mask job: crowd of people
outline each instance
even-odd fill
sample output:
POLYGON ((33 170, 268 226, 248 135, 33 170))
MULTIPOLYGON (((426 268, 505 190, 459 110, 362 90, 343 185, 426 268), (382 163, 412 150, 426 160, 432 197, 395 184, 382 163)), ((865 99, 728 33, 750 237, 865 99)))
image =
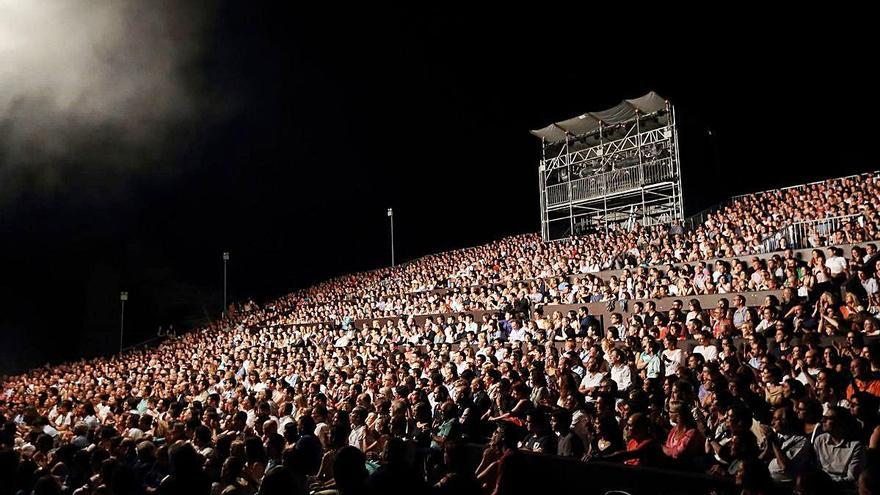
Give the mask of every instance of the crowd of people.
POLYGON ((617 249, 588 238, 548 245, 530 236, 509 238, 489 246, 433 256, 399 268, 344 278, 262 305, 248 303, 246 310, 189 333, 168 332, 162 344, 111 356, 37 368, 0 382, 0 494, 108 494, 483 493, 497 492, 511 457, 545 454, 702 474, 730 480, 747 494, 796 489, 800 493, 829 493, 843 488, 878 494, 877 452, 880 442, 880 352, 877 342, 877 252, 869 242, 843 253, 838 247, 816 249, 808 262, 782 252, 766 260, 703 263, 690 256, 693 241, 700 256, 746 255, 724 248, 795 219, 860 210, 866 220, 841 236, 852 242, 876 239, 876 188, 870 175, 757 195, 722 208, 694 232, 677 232, 677 225, 637 233, 649 241, 622 240, 617 249), (397 320, 354 325, 354 314, 339 312, 336 318, 308 317, 308 311, 375 291, 392 298, 443 287, 448 290, 428 312, 447 313, 416 323, 417 308, 400 306, 397 320), (600 268, 628 269, 599 283, 589 271, 579 270, 588 246, 628 254, 600 268), (614 301, 614 312, 603 322, 583 307, 565 312, 553 305, 614 301), (787 200, 799 205, 786 217, 759 214, 751 208, 782 208, 787 200), (769 295, 750 307, 744 294, 774 288, 783 288, 782 298, 769 295), (694 296, 718 294, 715 306, 704 309, 694 296), (666 268, 669 260, 687 262, 691 267, 666 268), (477 319, 469 310, 489 309, 477 319), (501 286, 470 288, 483 282, 501 286))
MULTIPOLYGON (((836 230, 829 232, 813 229, 808 236, 809 246, 815 248, 863 243, 880 238, 880 192, 875 174, 864 174, 857 177, 836 179, 814 184, 741 196, 707 215, 702 223, 686 228, 679 223, 627 230, 618 224, 599 234, 573 238, 565 242, 543 242, 536 233, 509 237, 482 246, 427 256, 401 266, 339 277, 280 299, 274 303, 285 308, 291 324, 322 322, 340 323, 346 320, 492 308, 494 304, 511 295, 502 292, 512 283, 589 275, 581 298, 605 298, 662 297, 675 294, 676 289, 670 286, 665 294, 649 282, 637 287, 633 283, 621 294, 611 282, 594 275, 607 270, 661 268, 676 263, 693 263, 720 258, 740 258, 764 252, 763 241, 792 223, 827 218, 847 217, 836 230), (468 307, 462 292, 476 301, 468 307)), ((726 287, 695 287, 705 293, 755 290, 748 281, 734 278, 726 287)), ((669 274, 668 285, 677 285, 683 274, 669 274)), ((740 273, 735 266, 729 266, 731 276, 740 273)), ((776 280, 778 288, 790 279, 776 280)), ((778 250, 794 247, 781 244, 778 250)), ((513 291, 517 297, 524 287, 513 291)))
MULTIPOLYGON (((812 299, 822 292, 826 280, 832 277, 843 277, 863 271, 866 264, 876 265, 877 244, 868 242, 864 247, 854 246, 848 256, 856 262, 843 265, 835 262, 844 258, 838 248, 813 250, 809 260, 801 260, 790 248, 765 260, 757 257, 665 266, 642 266, 617 272, 553 277, 480 286, 385 296, 374 302, 338 301, 337 314, 344 315, 343 321, 383 318, 500 310, 509 305, 524 307, 533 304, 581 304, 595 302, 610 303, 634 300, 772 290, 789 290, 801 297, 812 299)), ((878 300, 870 274, 877 268, 873 266, 865 274, 866 284, 870 284, 869 305, 875 313, 878 300)), ((307 323, 288 311, 287 322, 291 324, 307 323)))

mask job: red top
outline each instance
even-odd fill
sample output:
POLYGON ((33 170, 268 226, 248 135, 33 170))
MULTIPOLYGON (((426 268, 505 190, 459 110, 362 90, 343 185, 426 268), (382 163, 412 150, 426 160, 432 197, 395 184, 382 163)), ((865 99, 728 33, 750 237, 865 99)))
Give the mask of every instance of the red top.
POLYGON ((639 456, 623 462, 628 465, 639 466, 655 466, 659 464, 662 453, 658 442, 653 438, 648 438, 641 441, 630 439, 627 443, 627 451, 641 450, 639 456))
POLYGON ((682 457, 688 457, 701 453, 705 441, 703 435, 695 428, 691 428, 685 431, 681 436, 676 439, 676 435, 680 433, 678 429, 674 428, 669 432, 662 451, 668 456, 674 459, 682 457))

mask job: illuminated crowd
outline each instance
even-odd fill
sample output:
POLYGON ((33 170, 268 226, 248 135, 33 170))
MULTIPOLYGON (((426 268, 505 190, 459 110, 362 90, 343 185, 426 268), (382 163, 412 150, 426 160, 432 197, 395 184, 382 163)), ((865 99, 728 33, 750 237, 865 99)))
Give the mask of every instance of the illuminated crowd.
POLYGON ((3 379, 0 393, 0 494, 94 494, 493 493, 511 456, 544 454, 726 477, 748 494, 792 489, 802 493, 827 493, 859 487, 876 494, 880 420, 878 254, 878 190, 872 174, 735 198, 695 226, 670 225, 548 243, 533 235, 509 237, 480 247, 432 255, 393 269, 344 276, 263 304, 249 303, 223 320, 124 354, 43 367, 3 379), (792 222, 853 215, 836 231, 812 233, 807 258, 784 246, 771 255, 762 251, 762 240, 792 222), (586 306, 599 302, 610 308, 606 319, 591 313, 586 306), (709 296, 715 304, 703 308, 697 296, 709 296))

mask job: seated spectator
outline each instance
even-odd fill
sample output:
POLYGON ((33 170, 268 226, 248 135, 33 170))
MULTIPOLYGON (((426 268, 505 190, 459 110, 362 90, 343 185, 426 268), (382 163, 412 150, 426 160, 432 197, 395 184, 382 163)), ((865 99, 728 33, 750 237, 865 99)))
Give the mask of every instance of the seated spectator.
POLYGON ((850 411, 857 424, 856 426, 859 433, 859 437, 864 443, 869 443, 874 433, 880 425, 880 398, 864 392, 856 392, 849 398, 850 407, 850 411))
POLYGON ((169 457, 171 469, 171 474, 162 481, 159 487, 159 493, 173 495, 189 495, 193 493, 208 493, 212 487, 210 481, 200 468, 200 459, 191 444, 181 442, 173 444, 169 449, 169 457))
POLYGON ((420 494, 429 492, 428 487, 424 481, 413 468, 407 457, 406 443, 400 438, 393 438, 388 441, 382 454, 382 465, 367 477, 366 486, 372 493, 405 493, 420 494))
POLYGON ((642 340, 643 351, 636 356, 636 367, 641 373, 643 379, 656 379, 660 377, 663 372, 663 362, 660 355, 660 346, 653 338, 645 336, 642 340))
POLYGON ((610 351, 611 358, 610 377, 617 385, 617 389, 622 392, 630 388, 632 384, 632 371, 630 365, 626 360, 624 352, 617 348, 610 351))
POLYGON ((626 449, 611 453, 602 458, 608 461, 622 461, 627 465, 657 467, 666 463, 661 445, 653 435, 650 420, 641 413, 635 413, 627 419, 626 428, 629 438, 626 445, 626 449))
POLYGON ((852 419, 847 410, 837 406, 831 406, 823 416, 823 426, 824 432, 815 439, 814 445, 817 461, 821 470, 835 482, 845 482, 854 483, 864 467, 865 461, 865 448, 854 431, 852 419))
POLYGON ((444 445, 444 462, 446 471, 442 478, 433 486, 438 494, 461 495, 478 495, 482 492, 475 476, 471 470, 471 466, 468 461, 468 450, 465 445, 454 442, 449 442, 444 445))
POLYGON ((551 416, 551 426, 553 430, 558 436, 556 454, 565 457, 574 457, 579 459, 584 455, 585 451, 584 445, 581 438, 571 429, 572 421, 572 415, 567 409, 556 409, 551 416))
POLYGON ((704 454, 703 449, 705 440, 703 436, 698 430, 690 409, 684 403, 677 401, 672 401, 669 407, 669 420, 671 428, 662 449, 665 455, 683 465, 693 463, 704 454))
POLYGON ((880 398, 880 378, 878 378, 871 372, 869 363, 864 359, 860 357, 856 357, 851 361, 850 366, 852 377, 852 382, 847 386, 846 396, 848 400, 857 392, 864 392, 874 396, 880 398))
POLYGON ((806 469, 812 458, 812 444, 803 432, 803 426, 799 424, 795 412, 785 407, 778 407, 773 414, 773 419, 770 426, 762 425, 761 431, 765 439, 765 450, 762 456, 765 460, 769 459, 769 472, 774 481, 790 484, 794 482, 796 475, 806 469))
POLYGON ((698 335, 698 345, 694 347, 693 352, 702 355, 705 361, 709 362, 714 361, 718 358, 718 350, 716 346, 711 343, 711 334, 705 330, 698 335))
POLYGON ((550 428, 546 414, 542 408, 537 408, 528 412, 526 416, 526 428, 528 433, 521 443, 521 448, 532 452, 548 454, 556 454, 557 450, 557 440, 550 428))
POLYGON ((455 442, 461 434, 461 428, 457 414, 458 411, 454 402, 449 400, 441 405, 441 416, 442 422, 433 436, 432 434, 432 448, 441 449, 446 442, 455 442))
MULTIPOLYGON (((365 467, 366 459, 363 453, 356 448, 349 446, 344 446, 339 448, 334 460, 332 470, 334 474, 335 488, 336 492, 340 495, 356 495, 365 491, 364 485, 368 474, 365 467)), ((331 495, 332 492, 320 491, 316 493, 323 495, 331 495)))
POLYGON ((663 341, 665 345, 665 349, 661 353, 664 365, 665 377, 677 375, 678 369, 684 366, 684 359, 685 355, 682 349, 679 349, 677 340, 674 336, 668 335, 663 341))
POLYGON ((497 428, 483 454, 481 461, 476 470, 476 478, 485 492, 491 493, 495 492, 501 479, 504 462, 508 457, 515 455, 517 448, 517 440, 514 429, 510 426, 504 425, 497 428))

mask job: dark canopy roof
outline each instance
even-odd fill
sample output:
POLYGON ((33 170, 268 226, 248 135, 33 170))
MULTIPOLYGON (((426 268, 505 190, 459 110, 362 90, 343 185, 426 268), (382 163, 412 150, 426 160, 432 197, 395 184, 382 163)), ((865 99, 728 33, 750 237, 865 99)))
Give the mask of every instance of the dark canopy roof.
POLYGON ((599 128, 600 124, 605 125, 611 125, 626 122, 636 117, 637 112, 643 114, 651 114, 666 108, 666 100, 653 91, 637 98, 625 100, 610 109, 596 112, 588 112, 573 118, 551 124, 543 128, 529 131, 534 135, 551 143, 560 142, 565 140, 566 133, 577 136, 591 133, 599 128))

